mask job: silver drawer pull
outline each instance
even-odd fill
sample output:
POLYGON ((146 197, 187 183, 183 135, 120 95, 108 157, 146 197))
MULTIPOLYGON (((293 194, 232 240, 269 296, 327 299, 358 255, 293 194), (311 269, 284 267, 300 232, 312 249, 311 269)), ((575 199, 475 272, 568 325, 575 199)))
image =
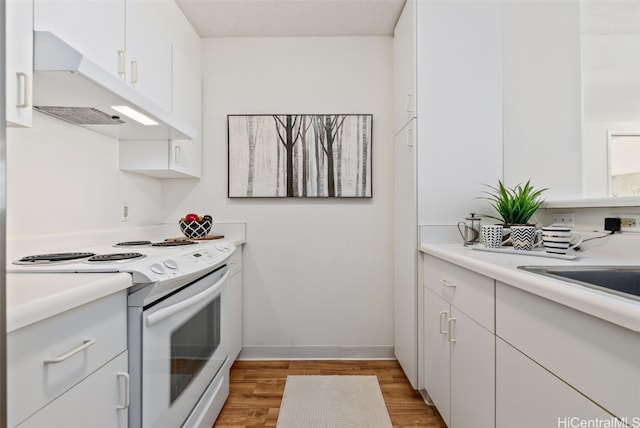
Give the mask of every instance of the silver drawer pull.
POLYGON ((448 333, 446 329, 445 331, 444 324, 445 324, 448 313, 446 311, 442 311, 439 315, 440 315, 440 320, 439 318, 440 324, 440 333, 444 335, 447 335, 448 333))
POLYGON ((27 108, 30 106, 29 83, 29 74, 22 72, 16 72, 18 80, 22 82, 22 85, 20 86, 21 90, 20 92, 22 96, 21 99, 22 102, 18 102, 18 104, 16 104, 16 108, 27 108))
POLYGON ((68 359, 74 355, 86 349, 96 343, 96 339, 88 339, 83 342, 83 344, 64 354, 56 358, 48 359, 44 361, 44 364, 56 364, 64 361, 68 359))
POLYGON ((451 283, 448 281, 444 279, 440 280, 440 281, 443 285, 447 287, 454 288, 456 287, 456 285, 451 283))
POLYGON ((454 327, 456 320, 456 318, 450 318, 448 321, 448 336, 449 336, 448 340, 450 343, 454 343, 457 341, 454 337, 453 335, 454 331, 454 327))
POLYGON ((119 372, 116 374, 117 378, 122 378, 124 382, 124 404, 116 406, 117 410, 127 409, 130 404, 130 377, 129 373, 125 372, 119 372))

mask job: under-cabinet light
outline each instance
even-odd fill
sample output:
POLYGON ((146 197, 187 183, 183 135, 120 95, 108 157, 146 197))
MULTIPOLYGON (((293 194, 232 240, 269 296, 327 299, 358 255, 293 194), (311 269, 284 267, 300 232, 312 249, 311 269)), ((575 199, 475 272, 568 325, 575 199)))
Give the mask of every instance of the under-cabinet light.
POLYGON ((147 116, 127 106, 111 106, 111 108, 124 115, 144 125, 149 126, 154 126, 159 124, 147 116))

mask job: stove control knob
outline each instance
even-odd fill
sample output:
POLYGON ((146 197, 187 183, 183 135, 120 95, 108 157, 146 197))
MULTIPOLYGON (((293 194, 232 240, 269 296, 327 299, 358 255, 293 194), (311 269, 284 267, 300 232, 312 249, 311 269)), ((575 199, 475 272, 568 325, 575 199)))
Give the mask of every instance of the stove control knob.
POLYGON ((164 265, 168 268, 174 270, 178 269, 178 265, 176 261, 171 259, 168 259, 164 261, 164 265))
POLYGON ((150 267, 150 270, 155 273, 160 275, 165 274, 165 270, 163 266, 161 264, 157 263, 153 263, 150 267))

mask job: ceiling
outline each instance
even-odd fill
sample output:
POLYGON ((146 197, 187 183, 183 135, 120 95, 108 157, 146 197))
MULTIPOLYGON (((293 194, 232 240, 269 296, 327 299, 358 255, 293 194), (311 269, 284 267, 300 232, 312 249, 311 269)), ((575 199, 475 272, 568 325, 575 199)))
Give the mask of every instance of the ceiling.
POLYGON ((293 37, 316 36, 386 36, 393 35, 393 30, 406 0, 175 0, 200 37, 293 37))

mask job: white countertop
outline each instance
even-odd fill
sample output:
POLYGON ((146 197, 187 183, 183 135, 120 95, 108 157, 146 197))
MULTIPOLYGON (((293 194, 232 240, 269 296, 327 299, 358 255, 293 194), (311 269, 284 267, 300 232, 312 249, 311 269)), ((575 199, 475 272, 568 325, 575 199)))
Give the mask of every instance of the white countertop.
POLYGON ((421 251, 526 291, 624 327, 640 333, 640 302, 620 296, 572 283, 558 280, 518 269, 517 266, 531 265, 637 265, 637 261, 630 264, 629 260, 608 257, 587 252, 581 254, 579 259, 571 261, 535 256, 504 254, 474 250, 459 244, 423 244, 419 247, 421 251))
MULTIPOLYGON (((7 332, 10 332, 132 286, 131 275, 126 273, 84 273, 80 274, 66 273, 47 274, 43 273, 8 273, 6 277, 6 290, 7 332)), ((75 234, 31 236, 7 240, 7 264, 18 258, 31 254, 43 254, 47 252, 74 251, 87 246, 130 240, 155 240, 159 237, 182 236, 177 223, 145 227, 95 231, 91 233, 86 232, 75 234)), ((211 233, 221 234, 225 236, 224 240, 233 242, 237 247, 246 243, 246 223, 216 223, 211 233)))
POLYGON ((69 274, 63 273, 49 274, 9 273, 6 278, 7 333, 111 294, 129 288, 132 284, 131 275, 126 273, 98 273, 69 274))

